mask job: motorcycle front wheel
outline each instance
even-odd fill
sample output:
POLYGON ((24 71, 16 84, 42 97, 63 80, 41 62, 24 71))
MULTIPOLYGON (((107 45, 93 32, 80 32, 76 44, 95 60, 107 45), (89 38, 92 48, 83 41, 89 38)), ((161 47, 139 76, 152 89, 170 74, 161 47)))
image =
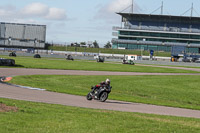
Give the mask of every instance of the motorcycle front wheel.
POLYGON ((90 93, 88 93, 87 97, 86 95, 87 100, 92 100, 92 97, 90 93))
POLYGON ((108 97, 108 93, 107 92, 103 92, 100 97, 100 101, 103 102, 105 102, 106 101, 108 97))

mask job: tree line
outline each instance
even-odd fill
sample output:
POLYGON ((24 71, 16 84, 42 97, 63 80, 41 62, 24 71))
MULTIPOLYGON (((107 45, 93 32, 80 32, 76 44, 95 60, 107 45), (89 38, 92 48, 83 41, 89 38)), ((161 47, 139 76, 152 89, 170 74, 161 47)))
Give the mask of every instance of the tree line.
MULTIPOLYGON (((99 43, 95 40, 93 43, 89 44, 85 43, 87 42, 83 42, 77 43, 78 42, 74 43, 71 43, 71 46, 74 47, 87 47, 88 44, 88 47, 95 48, 99 48, 99 43)), ((104 48, 111 48, 112 46, 110 41, 108 41, 104 46, 104 48)))

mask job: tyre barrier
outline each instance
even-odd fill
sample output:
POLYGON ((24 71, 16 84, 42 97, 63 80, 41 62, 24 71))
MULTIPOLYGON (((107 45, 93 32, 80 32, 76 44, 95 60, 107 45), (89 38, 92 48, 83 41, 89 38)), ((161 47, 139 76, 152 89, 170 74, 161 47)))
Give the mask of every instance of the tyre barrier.
POLYGON ((0 66, 14 66, 15 64, 15 60, 13 59, 0 59, 0 66))
POLYGON ((0 82, 7 82, 13 79, 11 78, 13 77, 7 77, 3 76, 5 77, 0 77, 0 82))

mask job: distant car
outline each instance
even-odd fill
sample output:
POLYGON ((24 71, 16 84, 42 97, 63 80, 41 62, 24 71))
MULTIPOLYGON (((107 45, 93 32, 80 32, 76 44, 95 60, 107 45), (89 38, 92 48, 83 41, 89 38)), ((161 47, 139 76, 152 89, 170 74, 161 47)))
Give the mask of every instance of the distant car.
POLYGON ((36 54, 35 53, 34 58, 40 58, 42 57, 38 54, 36 54))
POLYGON ((183 58, 182 61, 185 62, 191 62, 191 59, 187 58, 183 58))
POLYGON ((134 65, 135 64, 134 61, 135 59, 136 61, 139 56, 135 55, 125 55, 122 61, 123 64, 127 64, 134 65))
POLYGON ((0 66, 14 66, 15 64, 15 60, 13 59, 8 59, 0 58, 0 66))
POLYGON ((17 56, 15 52, 11 52, 9 55, 9 56, 16 57, 17 56))
POLYGON ((102 64, 105 60, 105 58, 100 56, 96 56, 95 59, 96 57, 97 62, 102 62, 102 64))
POLYGON ((195 63, 200 63, 200 59, 199 57, 196 61, 195 59, 195 63))
POLYGON ((74 60, 72 56, 73 55, 68 55, 66 54, 65 56, 66 60, 72 60, 73 61, 74 60))

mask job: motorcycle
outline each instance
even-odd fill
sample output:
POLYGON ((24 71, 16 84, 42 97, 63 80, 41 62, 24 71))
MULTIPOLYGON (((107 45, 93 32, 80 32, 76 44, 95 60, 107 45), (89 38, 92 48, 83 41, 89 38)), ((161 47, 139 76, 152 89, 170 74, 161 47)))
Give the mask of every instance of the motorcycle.
POLYGON ((106 87, 97 86, 93 86, 91 87, 92 91, 88 93, 86 97, 88 101, 89 100, 93 100, 91 99, 102 101, 100 102, 105 102, 107 100, 108 96, 108 95, 111 91, 112 86, 111 88, 110 86, 108 90, 106 87))

